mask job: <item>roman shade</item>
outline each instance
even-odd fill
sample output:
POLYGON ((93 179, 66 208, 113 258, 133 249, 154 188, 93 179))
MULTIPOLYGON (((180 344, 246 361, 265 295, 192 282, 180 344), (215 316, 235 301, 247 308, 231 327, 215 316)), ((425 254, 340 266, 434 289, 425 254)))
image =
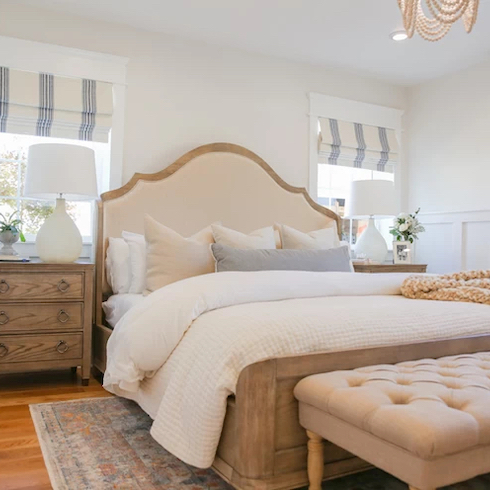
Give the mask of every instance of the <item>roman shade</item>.
POLYGON ((393 172, 398 156, 398 145, 394 129, 372 126, 326 118, 320 118, 319 151, 320 163, 370 169, 371 170, 393 172))
POLYGON ((112 91, 112 84, 93 80, 62 77, 46 73, 36 73, 0 67, 0 132, 22 134, 102 142, 108 142, 111 127, 113 102, 112 91))

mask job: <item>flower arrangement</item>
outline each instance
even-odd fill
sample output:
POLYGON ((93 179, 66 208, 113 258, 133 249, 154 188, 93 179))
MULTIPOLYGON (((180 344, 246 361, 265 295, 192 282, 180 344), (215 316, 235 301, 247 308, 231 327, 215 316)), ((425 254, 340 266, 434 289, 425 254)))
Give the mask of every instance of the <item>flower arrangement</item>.
POLYGON ((20 231, 20 226, 23 222, 19 219, 14 219, 14 216, 18 213, 15 211, 7 217, 0 212, 0 233, 9 232, 13 235, 19 237, 22 242, 26 241, 24 236, 21 230, 20 231))
POLYGON ((406 241, 413 243, 418 237, 417 235, 425 231, 425 228, 420 223, 417 216, 420 210, 420 207, 414 214, 401 213, 394 219, 393 226, 390 230, 390 234, 392 234, 396 241, 406 241))

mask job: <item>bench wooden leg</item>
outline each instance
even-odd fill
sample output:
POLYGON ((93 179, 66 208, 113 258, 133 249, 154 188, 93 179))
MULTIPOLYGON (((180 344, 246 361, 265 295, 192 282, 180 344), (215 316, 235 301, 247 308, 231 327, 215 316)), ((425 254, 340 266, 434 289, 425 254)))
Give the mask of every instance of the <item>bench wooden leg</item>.
POLYGON ((307 470, 309 481, 309 490, 321 490, 321 486, 323 477, 324 465, 324 446, 322 437, 310 431, 307 431, 308 441, 308 451, 307 470))

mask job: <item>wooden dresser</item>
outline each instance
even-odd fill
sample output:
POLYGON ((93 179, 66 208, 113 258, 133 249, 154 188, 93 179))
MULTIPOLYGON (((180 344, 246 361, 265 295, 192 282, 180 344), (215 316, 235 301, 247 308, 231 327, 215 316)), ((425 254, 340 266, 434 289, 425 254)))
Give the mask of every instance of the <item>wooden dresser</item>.
POLYGON ((425 273, 427 268, 427 264, 353 264, 355 272, 366 273, 425 273))
POLYGON ((43 370, 81 367, 82 385, 88 385, 91 363, 93 278, 94 266, 88 263, 52 264, 31 262, 33 263, 0 263, 0 373, 26 372, 43 370))

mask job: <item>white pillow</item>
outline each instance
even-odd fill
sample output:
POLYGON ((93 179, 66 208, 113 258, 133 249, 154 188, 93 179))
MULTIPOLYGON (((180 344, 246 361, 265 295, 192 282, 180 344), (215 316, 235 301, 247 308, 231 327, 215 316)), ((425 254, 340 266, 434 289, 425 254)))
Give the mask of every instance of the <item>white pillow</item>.
POLYGON ((131 283, 131 267, 129 246, 123 238, 114 238, 110 237, 107 250, 106 265, 106 278, 114 294, 119 294, 128 293, 131 283))
POLYGON ((125 314, 130 309, 144 299, 142 294, 121 294, 119 295, 112 295, 106 301, 102 303, 102 307, 105 314, 105 320, 114 328, 118 322, 125 314))
POLYGON ((340 241, 338 236, 336 224, 334 226, 313 231, 309 233, 305 233, 286 225, 276 225, 280 232, 282 247, 284 249, 328 249, 338 247, 340 246, 340 241))
POLYGON ((231 247, 243 249, 276 249, 276 240, 273 227, 268 227, 253 231, 253 232, 248 235, 240 232, 220 225, 212 224, 211 227, 214 238, 217 244, 218 243, 231 247))
POLYGON ((146 287, 146 246, 145 237, 142 235, 126 231, 122 231, 122 236, 128 245, 131 265, 131 282, 128 293, 142 294, 146 287))
POLYGON ((186 278, 208 273, 215 272, 215 263, 209 245, 214 242, 211 226, 207 227, 189 238, 184 238, 180 234, 160 223, 148 215, 145 215, 145 236, 147 243, 147 253, 146 294, 172 283, 186 278))

